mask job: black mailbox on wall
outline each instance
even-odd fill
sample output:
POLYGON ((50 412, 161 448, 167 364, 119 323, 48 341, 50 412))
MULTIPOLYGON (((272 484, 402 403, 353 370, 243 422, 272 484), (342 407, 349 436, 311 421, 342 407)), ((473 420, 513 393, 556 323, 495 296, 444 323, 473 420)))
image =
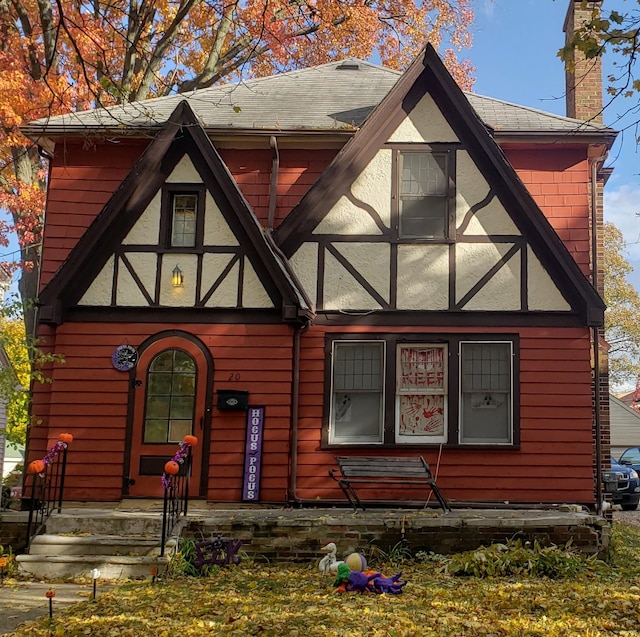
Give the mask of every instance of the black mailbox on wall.
POLYGON ((247 410, 248 406, 248 400, 249 392, 242 390, 219 389, 217 392, 218 395, 217 406, 219 410, 247 410))

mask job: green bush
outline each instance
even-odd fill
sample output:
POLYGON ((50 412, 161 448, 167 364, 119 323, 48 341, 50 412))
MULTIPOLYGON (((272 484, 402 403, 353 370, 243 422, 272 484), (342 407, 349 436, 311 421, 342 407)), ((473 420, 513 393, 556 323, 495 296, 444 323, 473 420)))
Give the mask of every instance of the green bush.
POLYGON ((596 561, 596 557, 588 557, 572 548, 569 542, 565 547, 553 545, 543 547, 536 541, 532 543, 518 539, 509 541, 505 544, 499 543, 454 555, 444 566, 444 570, 451 575, 483 577, 510 576, 523 576, 546 577, 555 579, 573 577, 592 569, 596 561))

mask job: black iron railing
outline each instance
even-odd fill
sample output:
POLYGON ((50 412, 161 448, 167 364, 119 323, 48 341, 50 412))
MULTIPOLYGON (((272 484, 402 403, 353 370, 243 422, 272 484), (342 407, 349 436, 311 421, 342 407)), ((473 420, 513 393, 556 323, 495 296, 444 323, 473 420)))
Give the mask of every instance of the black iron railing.
POLYGON ((191 470, 191 444, 183 443, 173 460, 167 462, 162 478, 162 482, 164 490, 162 527, 160 557, 164 557, 166 541, 172 533, 181 516, 186 516, 188 511, 189 485, 191 470))
MULTIPOLYGON (((25 481, 25 490, 26 498, 23 499, 29 511, 27 530, 27 549, 34 537, 40 533, 51 513, 55 510, 60 514, 62 507, 64 486, 67 462, 68 442, 58 441, 48 452, 44 459, 34 461, 30 463, 25 481)), ((72 438, 68 434, 69 442, 72 438)))

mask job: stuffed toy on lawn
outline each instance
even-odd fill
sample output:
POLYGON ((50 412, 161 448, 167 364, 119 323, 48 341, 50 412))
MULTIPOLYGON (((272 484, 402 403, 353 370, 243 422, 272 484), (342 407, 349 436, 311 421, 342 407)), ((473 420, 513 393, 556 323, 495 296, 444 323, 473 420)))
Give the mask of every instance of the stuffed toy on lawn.
POLYGON ((384 577, 380 572, 372 571, 351 571, 347 565, 343 563, 338 566, 338 573, 334 585, 339 593, 350 592, 358 592, 363 593, 367 592, 379 594, 385 593, 392 594, 398 594, 402 593, 402 588, 407 582, 400 582, 401 572, 390 578, 384 577))

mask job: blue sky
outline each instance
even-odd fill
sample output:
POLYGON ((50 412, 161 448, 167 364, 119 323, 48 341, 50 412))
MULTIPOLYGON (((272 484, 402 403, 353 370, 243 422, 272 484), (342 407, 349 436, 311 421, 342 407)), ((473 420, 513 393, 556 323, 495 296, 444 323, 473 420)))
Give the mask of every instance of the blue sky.
MULTIPOLYGON (((563 23, 570 0, 474 0, 476 20, 473 28, 474 38, 473 47, 461 55, 470 59, 476 67, 474 91, 480 94, 565 115, 564 87, 565 82, 563 65, 557 56, 557 51, 564 43, 563 23)), ((635 143, 635 133, 632 129, 620 135, 607 163, 615 168, 605 192, 605 217, 621 229, 628 244, 628 258, 635 270, 629 279, 640 291, 640 216, 635 215, 640 212, 640 170, 638 150, 635 143)), ((621 123, 617 121, 618 113, 629 107, 628 103, 616 102, 605 112, 605 123, 618 129, 632 121, 628 118, 621 123)), ((639 8, 636 0, 604 0, 605 13, 613 9, 623 12, 639 8)), ((5 255, 16 248, 14 241, 8 249, 0 249, 0 255, 5 255)), ((0 256, 0 260, 11 260, 8 256, 0 256)))
MULTIPOLYGON (((481 94, 559 114, 565 115, 564 87, 565 81, 563 66, 556 53, 564 44, 563 26, 569 0, 475 0, 476 18, 474 29, 474 44, 467 56, 476 67, 474 91, 481 94)), ((605 190, 605 218, 622 230, 628 245, 627 258, 635 269, 629 280, 640 290, 640 216, 640 165, 635 132, 632 128, 620 134, 606 164, 615 168, 605 190)), ((633 118, 627 117, 619 121, 619 115, 640 99, 635 97, 628 100, 615 101, 605 112, 605 123, 619 130, 633 122, 633 118)), ((605 0, 603 14, 613 9, 623 13, 639 8, 636 0, 605 0)), ((612 68, 613 56, 605 58, 605 71, 612 68)))

